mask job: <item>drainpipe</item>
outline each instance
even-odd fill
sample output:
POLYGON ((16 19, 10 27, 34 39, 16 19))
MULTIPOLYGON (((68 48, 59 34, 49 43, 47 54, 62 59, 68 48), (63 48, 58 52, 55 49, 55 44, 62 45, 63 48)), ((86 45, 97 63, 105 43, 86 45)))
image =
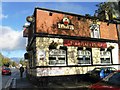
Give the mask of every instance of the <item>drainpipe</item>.
MULTIPOLYGON (((119 60, 118 63, 119 65, 120 63, 120 24, 116 23, 116 27, 118 39, 118 57, 119 55, 118 60, 119 60)), ((120 69, 120 64, 118 67, 118 69, 120 69)))

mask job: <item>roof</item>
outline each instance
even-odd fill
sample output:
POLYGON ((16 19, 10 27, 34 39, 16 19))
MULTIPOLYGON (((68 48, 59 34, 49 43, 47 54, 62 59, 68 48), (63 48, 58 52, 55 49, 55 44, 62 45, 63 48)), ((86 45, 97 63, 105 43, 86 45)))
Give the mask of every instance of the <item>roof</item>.
POLYGON ((45 8, 35 7, 34 15, 37 9, 40 10, 42 10, 52 12, 65 14, 79 17, 90 19, 98 19, 99 21, 103 21, 108 23, 119 24, 120 24, 120 19, 116 18, 113 18, 113 20, 101 20, 100 18, 93 16, 90 15, 86 13, 85 17, 84 15, 76 14, 68 12, 67 12, 56 10, 49 9, 45 8))

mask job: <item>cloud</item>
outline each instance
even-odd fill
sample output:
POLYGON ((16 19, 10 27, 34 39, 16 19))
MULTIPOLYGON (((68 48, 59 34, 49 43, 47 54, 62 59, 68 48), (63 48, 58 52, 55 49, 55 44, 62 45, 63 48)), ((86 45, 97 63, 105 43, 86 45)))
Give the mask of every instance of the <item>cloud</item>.
POLYGON ((0 3, 0 20, 8 18, 8 15, 4 15, 2 12, 2 5, 0 3))
POLYGON ((0 20, 3 19, 9 18, 8 17, 8 15, 0 14, 0 20))
POLYGON ((16 31, 10 27, 6 26, 0 26, 0 28, 2 31, 0 34, 0 41, 1 45, 0 43, 0 48, 2 48, 2 50, 6 50, 10 51, 15 50, 24 50, 25 48, 25 42, 26 42, 24 37, 23 39, 22 32, 23 31, 16 31))

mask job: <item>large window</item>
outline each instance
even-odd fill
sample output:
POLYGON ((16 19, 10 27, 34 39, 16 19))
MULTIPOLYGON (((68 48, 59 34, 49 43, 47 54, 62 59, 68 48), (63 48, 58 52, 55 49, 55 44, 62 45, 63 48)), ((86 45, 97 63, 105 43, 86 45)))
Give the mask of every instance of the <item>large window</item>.
POLYGON ((91 37, 94 38, 100 38, 99 25, 97 24, 91 24, 90 27, 91 33, 91 37))
POLYGON ((100 56, 101 64, 110 64, 111 62, 111 51, 109 50, 101 49, 100 52, 101 58, 100 56))
POLYGON ((49 65, 65 65, 66 63, 66 50, 60 49, 50 49, 49 54, 49 65))
POLYGON ((84 48, 78 48, 78 64, 91 64, 91 49, 86 49, 88 48, 82 49, 84 48))

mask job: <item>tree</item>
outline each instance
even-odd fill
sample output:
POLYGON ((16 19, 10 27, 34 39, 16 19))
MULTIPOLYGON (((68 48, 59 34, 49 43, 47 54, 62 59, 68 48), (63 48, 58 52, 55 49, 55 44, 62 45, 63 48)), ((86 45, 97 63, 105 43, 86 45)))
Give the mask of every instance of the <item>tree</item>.
POLYGON ((19 63, 24 66, 26 66, 26 64, 24 60, 22 59, 21 58, 19 63))
POLYGON ((111 5, 112 5, 112 2, 103 2, 105 3, 100 3, 96 5, 98 8, 99 9, 95 11, 95 16, 102 20, 109 20, 113 19, 113 16, 115 13, 111 5))
POLYGON ((14 61, 12 61, 11 64, 13 67, 16 67, 17 63, 14 61))
POLYGON ((3 56, 0 52, 0 66, 2 66, 2 62, 3 56))
POLYGON ((3 57, 2 60, 2 65, 7 66, 9 67, 11 60, 9 58, 5 57, 3 57))
POLYGON ((16 62, 11 60, 10 58, 6 57, 4 57, 0 52, 0 66, 5 66, 9 67, 11 64, 14 68, 17 64, 16 62))

